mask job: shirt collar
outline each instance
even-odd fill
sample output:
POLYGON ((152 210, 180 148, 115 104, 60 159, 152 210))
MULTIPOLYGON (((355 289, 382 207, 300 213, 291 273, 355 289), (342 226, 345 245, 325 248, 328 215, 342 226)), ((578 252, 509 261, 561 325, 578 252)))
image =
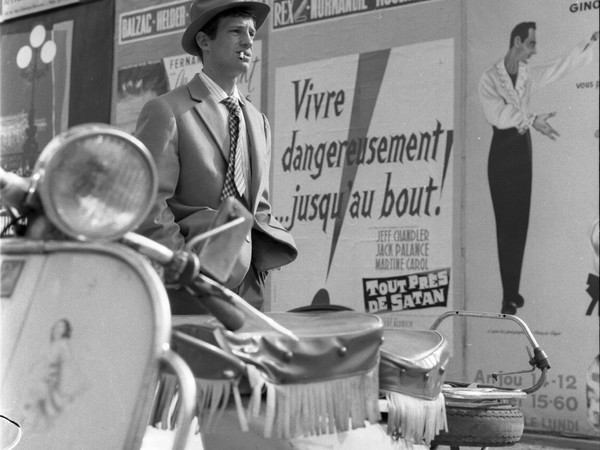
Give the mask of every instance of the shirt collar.
POLYGON ((520 96, 524 93, 526 81, 529 79, 528 66, 520 60, 516 82, 514 85, 505 67, 504 59, 502 57, 496 64, 496 75, 505 90, 510 93, 516 93, 520 96))
MULTIPOLYGON (((199 75, 202 80, 206 85, 211 94, 216 97, 217 101, 220 102, 229 96, 212 78, 202 71, 200 71, 199 75)), ((236 85, 234 88, 231 97, 236 98, 242 106, 245 104, 244 98, 240 93, 236 85)))

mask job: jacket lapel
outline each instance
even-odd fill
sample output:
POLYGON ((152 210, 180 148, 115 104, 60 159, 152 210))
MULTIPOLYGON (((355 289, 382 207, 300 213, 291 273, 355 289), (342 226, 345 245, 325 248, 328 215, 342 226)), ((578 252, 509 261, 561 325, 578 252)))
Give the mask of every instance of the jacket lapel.
POLYGON ((203 123, 217 145, 225 160, 228 161, 229 154, 229 150, 224 147, 224 143, 228 134, 227 124, 220 120, 217 112, 219 107, 218 103, 203 82, 197 74, 188 84, 188 88, 191 98, 198 102, 194 107, 203 123))
POLYGON ((261 190, 260 184, 263 178, 264 154, 265 148, 264 133, 259 132, 263 130, 262 117, 249 107, 242 106, 248 136, 249 152, 251 164, 252 177, 251 190, 251 196, 254 200, 261 190))

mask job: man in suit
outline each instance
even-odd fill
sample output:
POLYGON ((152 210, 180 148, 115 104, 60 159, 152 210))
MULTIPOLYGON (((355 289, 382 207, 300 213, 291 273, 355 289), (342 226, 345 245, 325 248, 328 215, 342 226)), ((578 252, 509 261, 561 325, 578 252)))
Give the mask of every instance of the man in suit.
MULTIPOLYGON (((149 101, 141 111, 134 134, 148 147, 156 162, 159 174, 159 186, 157 199, 148 217, 140 227, 139 232, 174 250, 181 250, 187 241, 208 230, 224 197, 235 195, 252 213, 254 220, 252 230, 243 246, 227 286, 257 308, 262 308, 264 282, 269 271, 291 262, 297 257, 297 251, 293 238, 273 216, 269 199, 269 178, 271 143, 270 126, 265 116, 240 95, 236 84, 238 77, 246 72, 251 61, 253 41, 257 30, 269 15, 270 7, 263 2, 245 0, 195 0, 190 9, 190 24, 182 36, 182 48, 190 54, 200 56, 204 68, 187 84, 149 101)), ((171 292, 169 296, 174 314, 197 313, 195 302, 186 301, 184 292, 171 292)))

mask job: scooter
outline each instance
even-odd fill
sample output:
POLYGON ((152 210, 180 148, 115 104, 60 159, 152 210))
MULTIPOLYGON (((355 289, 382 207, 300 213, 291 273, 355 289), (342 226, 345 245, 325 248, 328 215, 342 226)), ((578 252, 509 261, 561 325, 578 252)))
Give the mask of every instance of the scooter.
MULTIPOLYGON (((194 433, 201 432, 204 448, 319 448, 354 449, 377 443, 378 448, 429 448, 431 444, 470 445, 446 418, 463 392, 451 392, 458 387, 444 383, 449 356, 447 340, 433 327, 429 330, 386 330, 379 316, 351 311, 261 313, 223 286, 232 270, 240 244, 252 227, 252 218, 240 203, 230 198, 222 204, 211 230, 192 239, 184 251, 174 252, 132 231, 148 213, 157 191, 157 173, 148 150, 137 139, 105 124, 89 124, 75 127, 53 139, 40 155, 30 179, 0 171, 0 191, 13 235, 0 240, 2 261, 2 358, 0 368, 0 412, 19 427, 20 448, 143 448, 149 425, 173 433, 172 448, 185 449, 194 433), (200 317, 172 317, 165 287, 184 287, 212 314, 200 317)), ((528 333, 537 355, 529 362, 545 376, 548 358, 528 333)), ((503 394, 505 404, 523 393, 503 394)), ((469 386, 476 397, 484 387, 469 386)), ((1 441, 7 449, 17 443, 1 441)))
POLYGON ((19 448, 112 448, 140 448, 148 423, 160 374, 166 371, 175 375, 178 387, 178 411, 172 448, 184 449, 189 436, 196 403, 196 382, 188 364, 171 348, 172 322, 165 286, 184 286, 229 330, 241 327, 247 314, 264 323, 267 328, 296 337, 218 283, 227 278, 237 255, 237 248, 251 226, 247 212, 237 202, 223 202, 212 230, 196 238, 193 245, 203 244, 201 252, 187 251, 175 252, 132 232, 148 212, 157 190, 157 174, 152 158, 143 144, 128 134, 104 124, 88 124, 75 127, 54 138, 42 152, 29 179, 0 170, 0 197, 5 209, 3 237, 1 241, 1 321, 0 412, 14 425, 15 433, 3 433, 2 448, 11 448, 19 441, 19 448))

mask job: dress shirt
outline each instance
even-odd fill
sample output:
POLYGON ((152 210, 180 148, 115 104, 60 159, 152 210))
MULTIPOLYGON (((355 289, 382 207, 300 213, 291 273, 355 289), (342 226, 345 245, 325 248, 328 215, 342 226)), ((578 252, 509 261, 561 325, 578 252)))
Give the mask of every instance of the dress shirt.
MULTIPOLYGON (((236 148, 237 152, 241 159, 246 185, 244 196, 246 200, 250 199, 251 170, 250 167, 247 130, 243 112, 240 109, 240 116, 238 140, 236 148)), ((200 77, 205 83, 211 93, 222 106, 219 112, 224 122, 228 124, 229 115, 229 111, 225 105, 221 103, 225 98, 230 96, 214 81, 206 74, 200 70, 200 77)), ((245 100, 238 90, 236 86, 231 97, 236 98, 240 104, 240 108, 245 104, 245 100)), ((224 143, 224 148, 229 150, 230 146, 230 138, 228 134, 224 143)))
POLYGON ((514 85, 505 67, 503 58, 490 67, 482 74, 479 84, 479 96, 485 117, 490 124, 500 129, 517 128, 520 133, 525 133, 532 125, 536 116, 528 110, 532 92, 561 78, 574 69, 592 62, 593 52, 589 40, 579 44, 566 54, 554 60, 536 65, 530 65, 520 62, 516 81, 514 85))

